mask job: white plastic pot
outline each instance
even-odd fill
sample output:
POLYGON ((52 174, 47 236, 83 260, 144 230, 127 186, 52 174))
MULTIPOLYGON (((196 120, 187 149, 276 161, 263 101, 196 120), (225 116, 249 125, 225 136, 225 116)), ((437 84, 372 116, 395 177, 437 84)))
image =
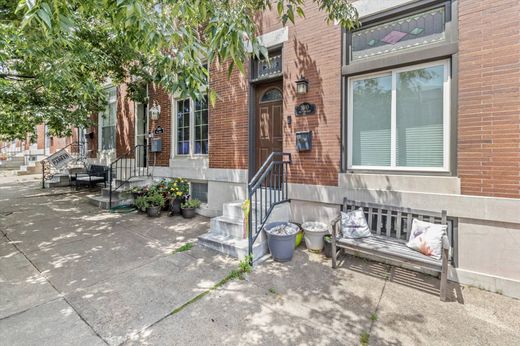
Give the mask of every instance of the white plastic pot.
POLYGON ((329 233, 328 231, 328 227, 325 223, 319 222, 305 222, 301 226, 304 231, 304 236, 305 242, 307 249, 317 252, 321 252, 324 246, 323 236, 329 233))

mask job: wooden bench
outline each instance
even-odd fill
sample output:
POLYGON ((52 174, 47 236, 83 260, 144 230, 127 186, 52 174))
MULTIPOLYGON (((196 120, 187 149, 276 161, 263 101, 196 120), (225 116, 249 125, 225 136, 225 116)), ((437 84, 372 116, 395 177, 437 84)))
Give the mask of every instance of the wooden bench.
POLYGON ((95 165, 93 164, 88 167, 86 172, 82 173, 75 173, 75 182, 76 190, 82 185, 87 185, 91 187, 100 183, 103 183, 106 188, 106 183, 108 179, 108 167, 100 165, 95 165))
POLYGON ((368 225, 372 233, 371 237, 352 239, 341 237, 341 215, 334 219, 330 225, 333 231, 332 242, 332 267, 336 269, 338 257, 342 251, 355 255, 365 255, 398 266, 409 265, 440 273, 440 299, 445 302, 447 291, 447 275, 450 249, 451 227, 443 240, 443 247, 442 256, 440 260, 429 257, 407 247, 406 243, 409 239, 413 218, 437 224, 448 225, 446 211, 436 212, 369 203, 352 201, 345 198, 341 211, 347 212, 362 208, 364 212, 368 225))

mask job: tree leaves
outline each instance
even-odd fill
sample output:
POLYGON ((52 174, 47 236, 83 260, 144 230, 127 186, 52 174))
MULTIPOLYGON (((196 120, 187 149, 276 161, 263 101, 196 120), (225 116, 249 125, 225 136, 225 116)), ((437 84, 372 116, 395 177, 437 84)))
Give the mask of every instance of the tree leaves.
MULTIPOLYGON (((227 62, 229 76, 235 68, 245 74, 250 56, 267 57, 268 53, 256 37, 257 30, 255 19, 257 14, 270 8, 276 1, 276 10, 284 24, 304 15, 304 0, 252 0, 230 1, 200 0, 167 0, 156 2, 145 0, 70 0, 66 1, 48 0, 20 0, 18 5, 8 0, 0 0, 0 37, 0 73, 8 71, 35 77, 29 80, 15 81, 0 77, 0 135, 23 137, 39 122, 46 122, 50 130, 58 134, 75 126, 87 125, 90 114, 104 108, 105 100, 104 86, 109 79, 115 84, 128 83, 131 97, 145 102, 143 88, 148 83, 154 83, 170 93, 195 98, 207 93, 212 104, 216 102, 218 95, 207 87, 208 73, 206 66, 218 62, 227 62)), ((348 0, 313 0, 321 9, 327 12, 327 20, 339 21, 343 25, 350 28, 357 22, 357 13, 348 0)))

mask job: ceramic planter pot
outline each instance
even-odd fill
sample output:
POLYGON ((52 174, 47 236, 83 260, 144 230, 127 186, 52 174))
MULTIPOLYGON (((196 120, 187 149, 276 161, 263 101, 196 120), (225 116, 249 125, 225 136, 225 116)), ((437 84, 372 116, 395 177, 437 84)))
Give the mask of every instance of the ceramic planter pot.
POLYGON ((299 230, 298 226, 291 223, 285 222, 274 222, 266 225, 264 229, 267 235, 268 243, 269 250, 274 260, 280 262, 286 262, 291 260, 293 256, 295 246, 296 236, 299 230), (281 226, 285 226, 289 228, 288 234, 279 234, 276 230, 281 226))
POLYGON ((170 211, 171 215, 177 215, 181 214, 181 201, 178 199, 174 199, 170 200, 170 211))
POLYGON ((196 216, 195 209, 196 208, 182 208, 182 216, 185 218, 192 218, 196 216))
POLYGON ((327 234, 328 235, 323 236, 324 246, 324 254, 327 258, 331 258, 332 256, 332 246, 331 235, 327 234))
POLYGON ((147 211, 148 218, 149 217, 159 217, 161 213, 161 206, 151 206, 153 207, 148 207, 146 211, 147 211))
POLYGON ((304 231, 304 236, 306 247, 310 250, 314 252, 321 252, 324 246, 323 238, 328 232, 328 228, 326 224, 319 222, 306 222, 302 224, 302 228, 304 231))

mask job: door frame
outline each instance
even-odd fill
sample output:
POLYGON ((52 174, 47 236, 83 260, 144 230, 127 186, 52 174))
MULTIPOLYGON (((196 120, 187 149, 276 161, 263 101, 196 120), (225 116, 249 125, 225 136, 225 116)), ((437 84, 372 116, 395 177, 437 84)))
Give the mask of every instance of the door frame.
MULTIPOLYGON (((256 153, 257 131, 257 122, 256 101, 258 94, 258 89, 267 84, 271 84, 277 82, 282 82, 282 95, 284 95, 283 76, 276 76, 276 77, 254 81, 250 79, 249 84, 248 111, 249 136, 248 141, 248 182, 252 179, 256 172, 256 153)), ((284 101, 282 99, 282 118, 283 120, 284 101)))
POLYGON ((144 159, 144 163, 147 167, 148 155, 148 134, 150 130, 148 126, 149 126, 149 120, 148 103, 134 102, 134 116, 135 114, 134 123, 134 148, 138 143, 138 127, 139 107, 141 106, 143 110, 143 117, 145 122, 144 126, 145 132, 143 135, 145 148, 144 159))

